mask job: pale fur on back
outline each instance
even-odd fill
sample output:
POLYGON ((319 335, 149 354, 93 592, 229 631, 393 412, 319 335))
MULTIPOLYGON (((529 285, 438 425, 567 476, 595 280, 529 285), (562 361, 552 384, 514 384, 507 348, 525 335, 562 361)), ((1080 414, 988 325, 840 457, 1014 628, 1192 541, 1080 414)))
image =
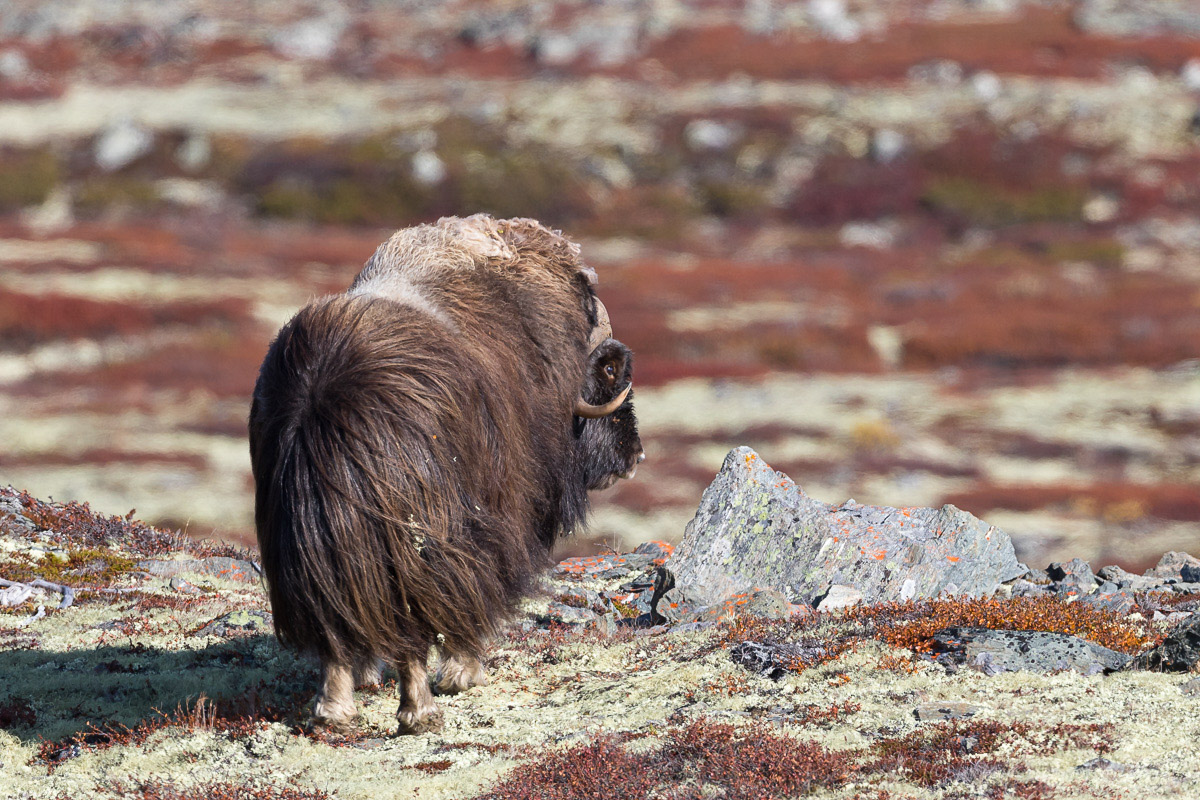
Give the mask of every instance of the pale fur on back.
MULTIPOLYGON (((453 323, 431 297, 426 287, 437 283, 448 273, 474 270, 488 263, 494 264, 515 260, 518 254, 505 239, 506 225, 544 229, 537 221, 526 219, 498 221, 486 214, 477 214, 465 218, 443 217, 435 223, 399 230, 377 248, 348 289, 347 294, 379 296, 424 312, 453 328, 453 323)), ((579 269, 593 286, 596 282, 595 271, 580 262, 579 269)), ((578 259, 579 245, 562 238, 572 256, 578 259)))

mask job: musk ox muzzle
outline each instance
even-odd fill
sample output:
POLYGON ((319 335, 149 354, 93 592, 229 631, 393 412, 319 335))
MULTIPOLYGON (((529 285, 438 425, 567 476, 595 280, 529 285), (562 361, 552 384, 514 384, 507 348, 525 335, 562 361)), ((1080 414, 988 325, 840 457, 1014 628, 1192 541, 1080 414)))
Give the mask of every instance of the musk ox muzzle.
POLYGON ((435 684, 441 692, 458 692, 486 681, 481 661, 485 648, 547 565, 549 549, 559 536, 582 527, 588 508, 587 492, 632 475, 643 454, 633 407, 632 354, 613 334, 607 311, 595 295, 595 273, 582 262, 577 244, 531 220, 496 220, 480 215, 401 230, 378 248, 346 292, 315 301, 296 314, 270 345, 256 383, 249 423, 258 540, 278 637, 284 644, 319 655, 324 681, 313 712, 316 723, 343 726, 355 716, 353 687, 378 675, 380 661, 400 671, 399 731, 412 734, 440 728, 441 714, 431 695, 425 669, 430 645, 438 643, 440 662, 435 684))

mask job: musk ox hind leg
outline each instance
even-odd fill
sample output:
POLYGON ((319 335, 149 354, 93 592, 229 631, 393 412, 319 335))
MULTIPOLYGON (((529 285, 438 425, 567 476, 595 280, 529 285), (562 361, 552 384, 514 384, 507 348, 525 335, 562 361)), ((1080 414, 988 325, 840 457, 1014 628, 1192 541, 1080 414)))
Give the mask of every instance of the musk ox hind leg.
POLYGON ((313 723, 317 726, 338 730, 348 728, 357 714, 353 693, 355 678, 353 666, 331 662, 322 662, 322 688, 314 706, 313 715, 313 723))
POLYGON ((434 701, 429 683, 425 659, 410 656, 399 664, 401 691, 401 701, 397 714, 399 734, 417 734, 440 731, 443 726, 443 715, 441 709, 434 701))
POLYGON ((355 687, 378 686, 382 681, 384 666, 382 659, 372 656, 359 661, 355 666, 353 675, 355 687))
POLYGON ((435 689, 438 694, 453 695, 473 687, 487 685, 487 676, 482 663, 477 657, 442 650, 434 684, 435 689))

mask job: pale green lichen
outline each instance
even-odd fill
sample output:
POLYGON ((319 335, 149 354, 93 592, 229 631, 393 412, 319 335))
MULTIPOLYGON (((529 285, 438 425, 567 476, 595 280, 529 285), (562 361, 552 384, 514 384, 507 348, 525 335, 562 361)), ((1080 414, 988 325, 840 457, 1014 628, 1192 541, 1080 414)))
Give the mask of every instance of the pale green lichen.
MULTIPOLYGON (((775 682, 737 666, 707 631, 610 638, 577 635, 553 641, 535 632, 526 641, 500 639, 491 652, 490 683, 455 697, 439 698, 447 721, 441 734, 394 738, 398 690, 390 674, 381 689, 355 693, 361 713, 357 738, 344 747, 316 741, 298 732, 319 681, 315 662, 280 649, 269 631, 221 637, 196 633, 216 617, 246 621, 267 606, 261 586, 199 576, 212 582, 213 591, 181 607, 139 609, 136 601, 143 593, 177 600, 165 578, 130 577, 120 584, 143 592, 113 596, 113 603, 82 602, 17 632, 1 631, 0 672, 7 678, 0 700, 9 695, 28 698, 38 717, 34 727, 0 730, 0 756, 6 793, 33 798, 93 795, 106 784, 164 778, 183 784, 211 781, 287 781, 353 798, 419 797, 447 800, 474 796, 524 760, 605 732, 646 734, 632 746, 650 750, 672 724, 702 715, 729 721, 771 720, 787 733, 832 749, 868 751, 882 736, 900 736, 919 727, 912 710, 923 701, 960 701, 980 707, 978 718, 1052 725, 1062 722, 1111 723, 1117 739, 1108 758, 1132 766, 1128 773, 1074 769, 1097 753, 1068 749, 1047 755, 1001 752, 1026 769, 1020 779, 1046 781, 1062 797, 1091 797, 1108 788, 1141 798, 1176 796, 1200 776, 1200 751, 1179 744, 1200 738, 1199 701, 1180 692, 1185 676, 1139 673, 1087 677, 1075 673, 986 675, 966 669, 950 675, 938 666, 917 661, 910 669, 882 668, 905 653, 868 640, 834 660, 775 682), (295 716, 249 729, 243 735, 178 725, 154 732, 145 742, 82 752, 50 769, 36 760, 41 739, 58 740, 83 730, 86 722, 130 724, 194 705, 199 697, 232 698, 254 692, 295 699, 295 716), (835 722, 801 725, 805 707, 855 703, 861 710, 835 722), (448 769, 430 772, 415 766, 449 760, 448 769)), ((890 774, 868 784, 900 797, 931 798, 944 795, 890 774)), ((597 591, 616 588, 629 577, 572 582, 597 591)), ((527 600, 523 614, 545 613, 549 594, 527 600)), ((848 785, 821 796, 849 798, 864 787, 848 785)), ((828 623, 813 632, 818 638, 835 635, 828 623)))

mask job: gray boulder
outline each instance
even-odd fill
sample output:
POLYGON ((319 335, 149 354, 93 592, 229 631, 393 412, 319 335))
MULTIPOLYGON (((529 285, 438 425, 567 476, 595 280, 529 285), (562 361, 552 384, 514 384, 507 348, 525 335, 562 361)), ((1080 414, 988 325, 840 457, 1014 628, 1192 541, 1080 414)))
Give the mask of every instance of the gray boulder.
POLYGON ((990 674, 1012 671, 1048 672, 1058 670, 1071 670, 1090 675, 1122 669, 1131 661, 1129 656, 1080 638, 1060 633, 1032 631, 1000 630, 964 627, 950 627, 935 634, 932 641, 933 659, 947 666, 964 666, 990 674))
POLYGON ((705 604, 760 586, 778 589, 792 602, 812 605, 836 584, 857 588, 867 603, 936 597, 943 594, 978 596, 992 594, 999 585, 1025 574, 1026 567, 1018 563, 1009 535, 952 506, 902 509, 861 505, 851 500, 836 507, 808 497, 790 478, 771 469, 751 448, 743 447, 730 451, 719 474, 705 492, 698 509, 675 553, 664 566, 673 573, 677 584, 705 604))

